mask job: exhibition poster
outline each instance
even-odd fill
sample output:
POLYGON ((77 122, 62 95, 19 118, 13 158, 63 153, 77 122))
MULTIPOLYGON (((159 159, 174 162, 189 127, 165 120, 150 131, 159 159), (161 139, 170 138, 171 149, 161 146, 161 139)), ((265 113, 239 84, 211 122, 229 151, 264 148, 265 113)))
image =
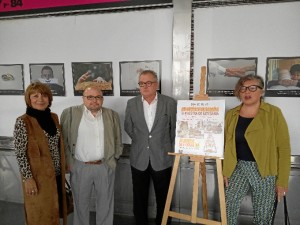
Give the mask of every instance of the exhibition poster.
POLYGON ((224 138, 224 129, 225 107, 225 100, 208 100, 204 101, 190 100, 179 100, 177 107, 176 138, 175 139, 175 153, 209 156, 223 158, 224 138))

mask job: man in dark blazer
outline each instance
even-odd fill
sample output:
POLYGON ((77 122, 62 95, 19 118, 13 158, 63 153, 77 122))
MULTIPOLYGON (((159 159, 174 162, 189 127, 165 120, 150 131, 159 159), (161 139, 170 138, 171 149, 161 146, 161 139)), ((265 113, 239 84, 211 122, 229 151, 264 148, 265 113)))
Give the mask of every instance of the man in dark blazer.
POLYGON ((174 152, 176 116, 177 105, 175 100, 167 96, 157 93, 158 81, 156 73, 151 70, 144 70, 139 77, 139 85, 141 95, 129 100, 127 103, 124 126, 126 131, 132 140, 130 155, 130 160, 132 176, 133 188, 134 214, 137 225, 148 225, 148 217, 147 213, 148 207, 148 197, 150 178, 152 179, 156 197, 157 212, 156 219, 156 224, 160 225, 162 218, 170 181, 173 159, 167 152, 174 152))

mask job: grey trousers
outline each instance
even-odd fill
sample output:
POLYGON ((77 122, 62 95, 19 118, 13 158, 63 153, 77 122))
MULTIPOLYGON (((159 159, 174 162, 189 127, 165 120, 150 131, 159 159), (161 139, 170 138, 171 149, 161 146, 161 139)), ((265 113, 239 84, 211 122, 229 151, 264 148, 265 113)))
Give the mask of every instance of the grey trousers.
POLYGON ((87 164, 76 160, 71 171, 70 180, 71 178, 71 187, 73 192, 74 204, 74 210, 73 225, 89 225, 90 209, 90 202, 93 188, 96 201, 96 225, 113 225, 114 199, 114 189, 115 171, 110 168, 104 163, 99 165, 87 164))

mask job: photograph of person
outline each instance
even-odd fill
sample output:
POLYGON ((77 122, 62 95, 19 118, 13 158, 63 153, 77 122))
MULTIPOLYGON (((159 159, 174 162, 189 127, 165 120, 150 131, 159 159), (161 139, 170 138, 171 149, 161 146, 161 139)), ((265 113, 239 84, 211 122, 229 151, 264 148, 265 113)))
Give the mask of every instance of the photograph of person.
POLYGON ((112 62, 72 62, 72 69, 74 89, 74 95, 77 96, 81 96, 84 89, 91 84, 99 86, 105 96, 113 96, 113 79, 112 62))
POLYGON ((29 64, 30 70, 31 82, 39 81, 40 82, 48 85, 50 88, 52 92, 53 96, 65 96, 65 90, 64 81, 65 83, 64 76, 64 64, 29 64))
POLYGON ((267 66, 266 81, 267 85, 266 96, 281 97, 283 96, 288 97, 296 97, 300 96, 300 57, 296 58, 295 57, 291 58, 267 58, 267 66))
POLYGON ((0 95, 23 95, 24 93, 24 82, 23 65, 21 64, 7 64, 5 65, 0 65, 0 77, 1 75, 0 81, 1 79, 0 86, 0 95))
POLYGON ((230 59, 226 58, 217 58, 213 59, 207 59, 207 94, 211 96, 234 96, 233 92, 235 84, 238 80, 241 77, 252 74, 255 74, 257 69, 257 58, 234 58, 230 59))
POLYGON ((158 77, 158 83, 159 81, 158 89, 159 93, 161 88, 160 82, 161 78, 161 62, 160 60, 156 60, 152 61, 148 60, 150 61, 124 61, 119 63, 120 71, 120 95, 123 96, 135 96, 139 95, 139 88, 140 88, 138 84, 139 78, 140 73, 145 70, 151 70, 155 71, 158 77))

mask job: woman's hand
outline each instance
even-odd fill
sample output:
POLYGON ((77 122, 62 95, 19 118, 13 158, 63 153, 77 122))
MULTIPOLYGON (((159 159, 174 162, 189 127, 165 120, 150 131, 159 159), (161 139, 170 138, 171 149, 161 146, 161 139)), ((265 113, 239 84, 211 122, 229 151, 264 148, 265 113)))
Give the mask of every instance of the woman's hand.
POLYGON ((277 199, 279 203, 280 201, 281 200, 283 196, 285 196, 288 191, 288 188, 280 187, 281 186, 276 186, 276 189, 277 199))
POLYGON ((223 179, 224 179, 224 183, 225 187, 228 187, 228 178, 224 176, 223 179))
POLYGON ((36 195, 38 194, 38 190, 35 180, 32 178, 30 178, 24 181, 25 188, 25 191, 27 195, 36 195))
POLYGON ((65 173, 70 173, 71 170, 70 165, 66 165, 65 169, 65 173))

